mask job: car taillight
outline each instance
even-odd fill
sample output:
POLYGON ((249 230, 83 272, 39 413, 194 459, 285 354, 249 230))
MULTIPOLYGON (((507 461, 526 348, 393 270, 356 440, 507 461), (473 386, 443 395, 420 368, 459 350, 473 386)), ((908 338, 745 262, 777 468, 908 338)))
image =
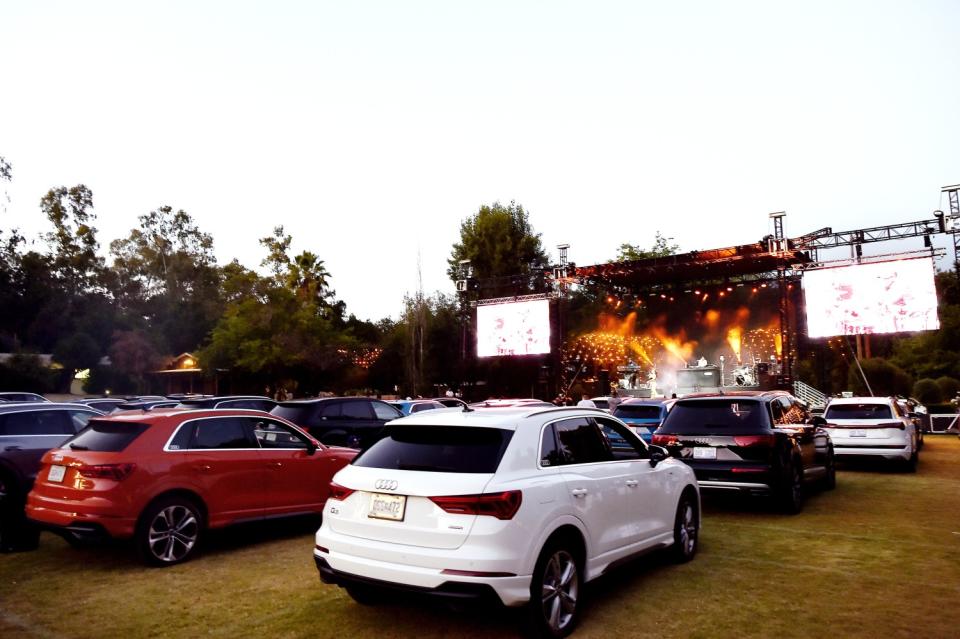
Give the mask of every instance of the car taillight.
POLYGON ((756 435, 752 436, 736 436, 733 438, 736 445, 740 447, 763 446, 770 446, 774 444, 775 438, 773 435, 756 435))
POLYGON ((458 514, 489 515, 502 520, 511 520, 521 506, 522 500, 522 494, 519 490, 487 494, 430 497, 430 499, 447 513, 458 514))
POLYGON ((679 442, 677 436, 673 435, 654 434, 652 437, 652 444, 660 446, 673 446, 678 445, 679 442))
POLYGON ((329 498, 342 501, 348 497, 356 490, 347 488, 331 481, 329 485, 329 498))
POLYGON ((106 464, 81 466, 77 468, 78 474, 86 478, 91 478, 112 479, 116 481, 121 481, 135 470, 136 465, 131 463, 123 464, 106 464))

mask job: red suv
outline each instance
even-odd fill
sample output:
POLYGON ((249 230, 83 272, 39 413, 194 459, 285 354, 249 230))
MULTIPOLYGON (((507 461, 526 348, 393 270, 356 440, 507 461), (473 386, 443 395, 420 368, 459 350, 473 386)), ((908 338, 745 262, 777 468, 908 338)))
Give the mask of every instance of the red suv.
POLYGON ((176 564, 190 558, 205 530, 245 521, 322 512, 332 476, 357 454, 355 450, 324 446, 291 423, 261 411, 245 410, 165 410, 130 412, 90 420, 86 428, 43 456, 36 482, 27 499, 27 517, 73 541, 94 537, 133 538, 147 563, 163 566, 176 564))

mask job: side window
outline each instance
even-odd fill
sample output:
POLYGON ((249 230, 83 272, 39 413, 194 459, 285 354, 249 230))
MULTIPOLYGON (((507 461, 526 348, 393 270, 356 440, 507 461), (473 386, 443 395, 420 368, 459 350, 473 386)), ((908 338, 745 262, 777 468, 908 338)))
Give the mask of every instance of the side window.
POLYGON ((564 458, 564 463, 569 464, 589 463, 612 460, 613 456, 609 445, 595 424, 587 418, 573 418, 556 422, 555 426, 560 448, 564 458))
POLYGON ((785 422, 783 412, 783 406, 778 399, 776 399, 769 404, 772 412, 773 425, 776 427, 784 424, 785 422))
POLYGON ((8 414, 0 429, 0 435, 71 435, 76 434, 72 422, 65 411, 29 411, 25 412, 8 414))
POLYGON ((199 421, 192 421, 181 425, 168 446, 169 450, 184 450, 189 449, 195 433, 199 421))
POLYGON ((373 413, 369 401, 348 401, 342 403, 342 416, 347 419, 368 420, 373 419, 373 413))
POLYGON ((636 438, 625 428, 617 422, 603 418, 594 418, 607 440, 615 459, 622 460, 648 458, 648 452, 644 443, 636 438))
POLYGON ((373 409, 378 420, 392 420, 403 416, 401 411, 400 411, 394 407, 382 402, 376 401, 372 403, 373 409))
POLYGON ((197 420, 190 448, 197 449, 233 449, 256 448, 257 446, 248 434, 247 420, 240 417, 222 418, 197 420))
POLYGON ((309 445, 307 440, 301 435, 286 425, 270 420, 261 420, 254 418, 247 418, 252 425, 254 434, 261 448, 276 449, 306 449, 309 445))
POLYGON ((71 418, 75 432, 78 432, 83 429, 95 414, 93 413, 82 411, 68 411, 71 418))
POLYGON ((557 444, 555 430, 553 424, 549 424, 544 428, 541 441, 540 454, 540 464, 544 467, 560 466, 563 462, 563 458, 557 444))
POLYGON ((328 419, 339 418, 342 414, 341 409, 343 405, 343 402, 328 402, 320 406, 318 413, 320 419, 328 419))

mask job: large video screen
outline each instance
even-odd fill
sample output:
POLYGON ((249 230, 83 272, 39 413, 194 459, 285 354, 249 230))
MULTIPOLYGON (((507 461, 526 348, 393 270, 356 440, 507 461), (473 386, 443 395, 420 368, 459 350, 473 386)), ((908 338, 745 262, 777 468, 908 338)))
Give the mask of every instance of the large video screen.
POLYGON ((932 259, 910 259, 805 271, 803 276, 808 332, 810 337, 905 332, 939 329, 933 264, 932 259))
POLYGON ((477 357, 521 355, 544 354, 550 352, 549 300, 530 301, 498 304, 477 305, 477 357))

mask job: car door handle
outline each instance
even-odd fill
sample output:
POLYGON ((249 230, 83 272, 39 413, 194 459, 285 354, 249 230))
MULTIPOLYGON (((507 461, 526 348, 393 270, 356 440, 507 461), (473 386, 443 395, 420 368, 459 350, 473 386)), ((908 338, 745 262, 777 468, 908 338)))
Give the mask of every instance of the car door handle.
POLYGON ((203 464, 201 465, 194 466, 197 471, 207 472, 212 470, 212 466, 207 464, 203 464))
POLYGON ((588 491, 587 489, 579 488, 577 489, 573 489, 572 488, 571 493, 573 496, 578 498, 583 497, 587 495, 588 491))
POLYGON ((639 484, 637 480, 626 480, 625 482, 626 486, 631 487, 635 487, 639 484))
POLYGON ((272 468, 280 468, 284 465, 282 464, 284 463, 276 461, 278 462, 272 462, 268 463, 268 466, 272 468))
POLYGON ((11 445, 4 448, 4 452, 9 452, 22 450, 22 446, 13 445, 11 445))

